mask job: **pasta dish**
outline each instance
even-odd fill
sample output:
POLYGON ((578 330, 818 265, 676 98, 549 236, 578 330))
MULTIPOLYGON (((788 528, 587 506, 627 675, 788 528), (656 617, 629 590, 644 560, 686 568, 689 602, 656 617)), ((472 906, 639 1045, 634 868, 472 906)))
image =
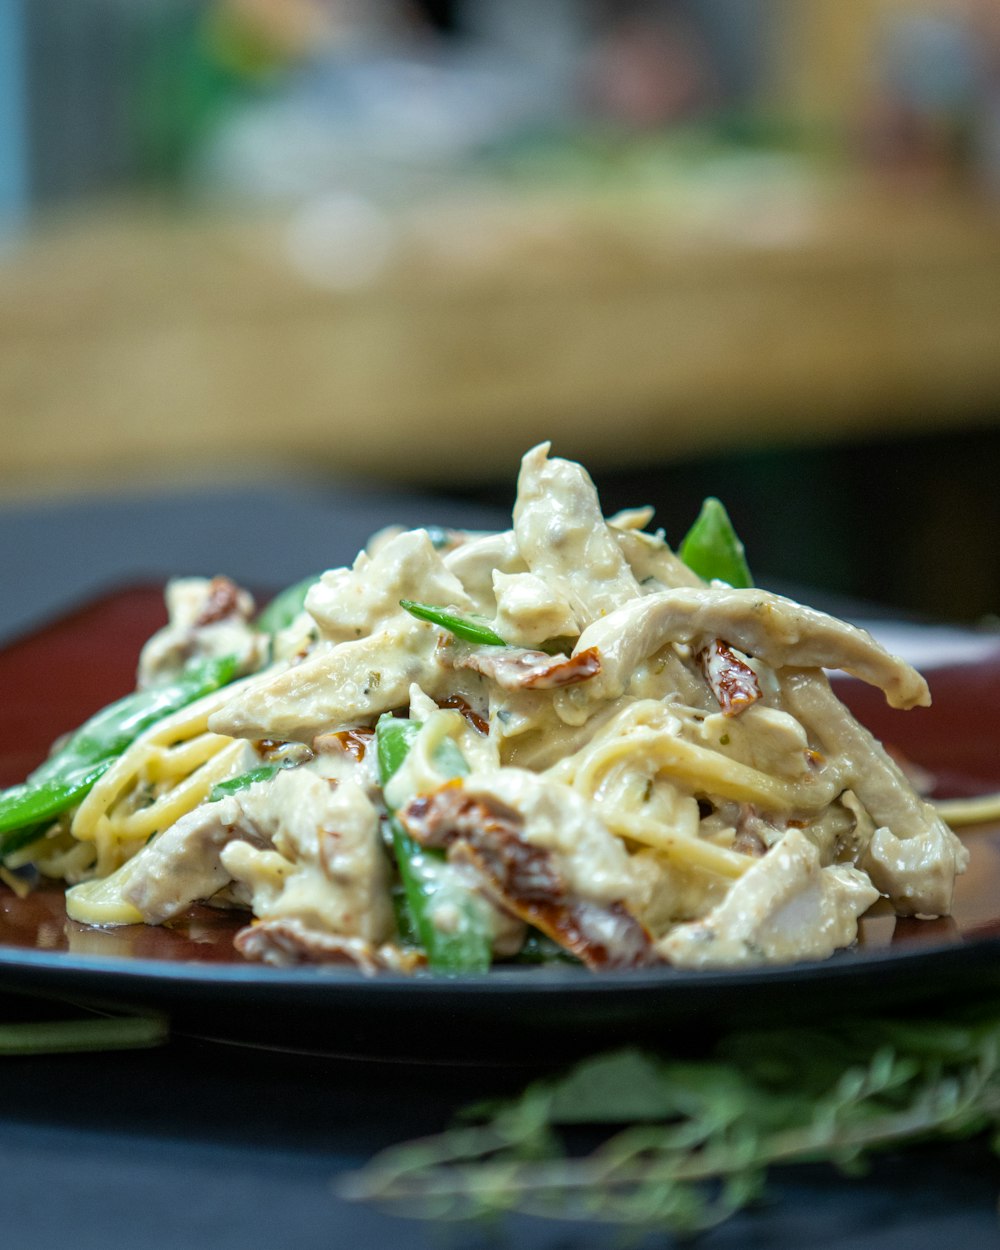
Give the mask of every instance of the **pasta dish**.
POLYGON ((67 882, 67 915, 88 925, 167 924, 198 901, 252 913, 233 940, 243 957, 275 965, 348 964, 363 971, 479 973, 501 960, 576 960, 592 969, 733 967, 826 957, 856 941, 858 918, 881 896, 902 915, 946 915, 968 855, 951 829, 832 691, 824 670, 840 669, 881 689, 891 706, 903 709, 930 703, 924 678, 858 628, 753 585, 739 543, 719 502, 711 499, 676 553, 642 507, 605 518, 589 474, 540 445, 523 457, 511 529, 494 533, 428 529, 380 531, 353 562, 286 591, 259 614, 250 595, 224 577, 175 580, 167 588, 169 622, 142 649, 136 691, 65 738, 27 781, 0 794, 0 878, 21 891, 43 876, 67 882))

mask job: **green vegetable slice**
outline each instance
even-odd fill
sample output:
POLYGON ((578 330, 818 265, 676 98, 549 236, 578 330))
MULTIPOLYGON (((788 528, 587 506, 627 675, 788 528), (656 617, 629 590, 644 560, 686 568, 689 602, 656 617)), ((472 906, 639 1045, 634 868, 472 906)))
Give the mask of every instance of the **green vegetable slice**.
POLYGON ((234 777, 215 784, 210 792, 208 801, 213 803, 240 792, 244 791, 257 782, 271 779, 283 768, 290 765, 272 764, 263 764, 234 777))
POLYGON ((288 627, 304 609, 305 601, 309 589, 320 579, 318 575, 313 575, 293 584, 277 594, 258 615, 255 622, 256 628, 262 632, 273 635, 288 627))
POLYGON ((416 618, 439 626, 446 629, 457 637, 475 644, 495 646, 508 646, 507 642, 496 633, 485 618, 473 615, 463 615, 438 606, 419 603, 408 600, 400 600, 400 606, 416 618))
POLYGON ((51 821, 45 821, 35 825, 30 825, 12 830, 0 835, 0 860, 30 844, 42 836, 49 827, 51 821))
POLYGON ((744 546, 737 535, 725 508, 717 498, 709 497, 704 500, 699 516, 681 543, 678 553, 684 563, 706 581, 720 580, 737 589, 752 587, 754 583, 745 557, 744 546))
MULTIPOLYGON (((409 915, 433 971, 448 974, 487 971, 491 963, 492 947, 486 910, 482 902, 466 890, 457 887, 447 872, 443 852, 422 848, 408 833, 390 809, 389 827, 409 915), (454 913, 455 923, 439 928, 434 916, 444 906, 454 913)), ((376 745, 381 783, 384 787, 402 765, 420 729, 419 723, 386 715, 379 719, 376 728, 376 745)), ((439 760, 447 770, 456 774, 469 771, 457 748, 451 743, 458 760, 449 760, 439 751, 439 760)))
MULTIPOLYGON (((0 835, 11 834, 52 819, 79 803, 109 766, 141 733, 172 713, 232 681, 239 665, 235 656, 193 660, 174 682, 148 690, 136 691, 102 709, 69 736, 66 742, 22 783, 0 792, 0 835)), ((6 854, 25 842, 25 837, 0 838, 0 854, 6 854)))
POLYGON ((385 714, 378 721, 376 727, 376 749, 381 783, 383 788, 402 765, 420 729, 419 723, 385 714))
MULTIPOLYGON (((34 826, 51 820, 80 801, 89 791, 100 777, 114 761, 110 758, 95 764, 85 765, 73 770, 66 770, 60 780, 55 778, 37 783, 28 782, 13 786, 0 794, 0 835, 19 832, 26 826, 34 826)), ((8 853, 15 848, 20 839, 0 839, 0 852, 8 853)))

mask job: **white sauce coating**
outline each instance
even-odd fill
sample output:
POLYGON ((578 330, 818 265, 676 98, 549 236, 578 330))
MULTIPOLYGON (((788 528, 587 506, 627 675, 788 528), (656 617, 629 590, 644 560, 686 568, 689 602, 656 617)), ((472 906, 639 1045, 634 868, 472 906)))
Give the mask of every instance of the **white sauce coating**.
POLYGON ((849 865, 821 866, 819 851, 802 833, 793 829, 733 886, 726 897, 701 920, 678 926, 657 944, 660 951, 674 965, 687 968, 740 966, 805 959, 823 959, 854 940, 858 918, 879 896, 864 874, 849 865))
POLYGON ((266 666, 202 715, 211 732, 190 746, 138 743, 122 774, 136 779, 132 790, 83 805, 79 844, 59 825, 49 836, 48 862, 70 861, 87 839, 106 847, 152 796, 182 790, 164 760, 246 745, 247 759, 295 764, 218 802, 165 805, 176 816, 112 876, 80 885, 68 896, 72 916, 93 923, 162 923, 196 900, 248 901, 260 928, 241 934, 240 950, 271 963, 349 959, 366 971, 410 969, 420 959, 404 948, 392 905, 401 881, 389 812, 440 808, 439 825, 414 823, 413 863, 431 889, 430 922, 443 935, 485 923, 495 956, 517 952, 535 904, 582 928, 583 958, 600 967, 602 943, 623 966, 653 958, 690 968, 822 958, 856 940, 858 916, 883 892, 902 914, 946 914, 966 852, 884 752, 833 696, 821 666, 838 665, 883 688, 890 702, 903 707, 927 701, 923 678, 859 630, 766 591, 705 584, 678 559, 661 534, 644 532, 651 510, 633 509, 605 522, 590 476, 541 445, 524 456, 511 530, 495 534, 385 530, 347 567, 324 572, 267 666, 248 623, 252 606, 239 592, 217 620, 206 619, 206 601, 230 602, 207 582, 171 584, 171 623, 143 652, 144 681, 169 671, 181 655, 242 646, 243 662, 266 666), (383 792, 373 732, 386 713, 419 725, 408 754, 383 792), (399 606, 404 598, 488 622, 508 646, 456 639, 445 626, 415 619, 399 606), (725 686, 742 682, 737 700, 725 686))

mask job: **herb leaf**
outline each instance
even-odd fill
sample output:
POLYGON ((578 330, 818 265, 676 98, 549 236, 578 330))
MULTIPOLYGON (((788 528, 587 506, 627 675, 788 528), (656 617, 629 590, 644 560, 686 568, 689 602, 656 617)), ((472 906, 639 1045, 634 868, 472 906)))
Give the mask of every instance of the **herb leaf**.
POLYGON ((463 640, 476 644, 495 646, 507 646, 507 642, 495 632, 485 618, 472 615, 463 615, 442 607, 414 602, 409 600, 400 600, 400 605, 415 618, 441 626, 463 640))
POLYGON ((734 1032, 701 1060, 677 1061, 629 1049, 585 1060, 564 1076, 534 1083, 517 1100, 473 1109, 481 1122, 385 1152, 339 1186, 345 1197, 400 1205, 401 1213, 454 1219, 517 1211, 554 1218, 596 1220, 687 1233, 707 1229, 760 1197, 771 1166, 823 1162, 854 1171, 872 1152, 928 1139, 953 1139, 1000 1128, 1000 1006, 957 1010, 946 1018, 898 1021, 862 1018, 821 1029, 793 1028, 734 1032), (582 1123, 621 1126, 588 1155, 566 1154, 557 1129, 582 1123))
POLYGON ((754 583, 746 559, 743 545, 736 533, 724 505, 716 497, 708 497, 704 501, 698 517, 682 542, 678 552, 680 559, 691 569, 706 581, 720 580, 737 589, 752 587, 754 583))

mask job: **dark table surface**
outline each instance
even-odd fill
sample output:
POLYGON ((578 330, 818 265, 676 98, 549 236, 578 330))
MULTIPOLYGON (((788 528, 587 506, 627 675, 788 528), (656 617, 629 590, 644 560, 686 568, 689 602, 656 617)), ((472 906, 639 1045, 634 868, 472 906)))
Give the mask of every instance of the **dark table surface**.
MULTIPOLYGON (((484 1096, 514 1091, 533 1073, 520 1067, 432 1066, 298 1056, 179 1037, 152 1051, 4 1059, 0 1141, 0 1174, 4 1178, 0 1244, 21 1250, 170 1250, 204 1245, 216 1250, 312 1250, 496 1245, 558 1250, 622 1245, 616 1230, 517 1218, 495 1232, 423 1224, 343 1201, 332 1187, 334 1177, 361 1166, 379 1148, 444 1127, 457 1108, 484 1096)), ((147 498, 0 507, 0 643, 7 642, 65 610, 114 587, 184 574, 226 572, 250 586, 274 587, 351 558, 370 531, 387 522, 488 525, 500 519, 484 511, 446 502, 348 488, 308 489, 279 484, 147 498)), ((821 1166, 777 1175, 765 1204, 698 1241, 707 1250, 776 1247, 786 1250, 932 1250, 999 1245, 997 1164, 984 1145, 973 1143, 923 1149, 879 1161, 865 1178, 848 1180, 821 1166)), ((24 1009, 0 997, 0 1013, 24 1009)), ((672 1244, 652 1236, 642 1246, 672 1244)))

